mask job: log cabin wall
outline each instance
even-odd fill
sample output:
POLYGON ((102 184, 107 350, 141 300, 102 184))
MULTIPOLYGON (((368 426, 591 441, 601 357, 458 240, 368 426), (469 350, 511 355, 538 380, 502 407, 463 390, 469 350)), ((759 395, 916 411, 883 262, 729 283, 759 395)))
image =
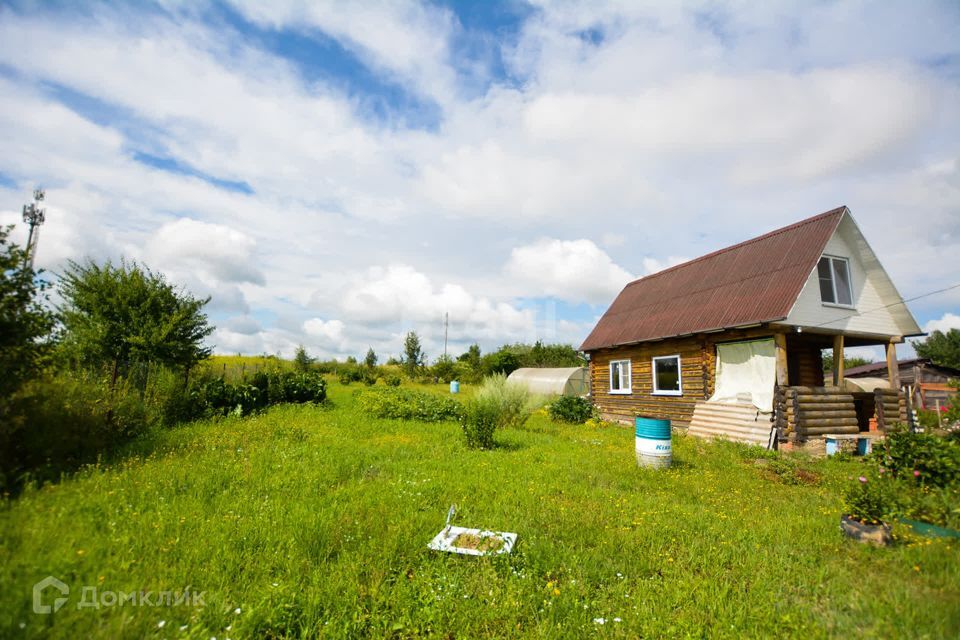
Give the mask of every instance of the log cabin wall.
POLYGON ((696 402, 709 398, 714 392, 716 369, 716 344, 771 337, 773 333, 769 328, 759 327, 745 330, 734 330, 598 350, 590 353, 590 374, 592 399, 605 419, 632 424, 637 414, 671 420, 672 427, 688 428, 696 402), (652 359, 657 356, 679 355, 681 359, 681 396, 653 395, 652 359), (631 394, 611 394, 609 375, 611 360, 631 360, 631 394))
POLYGON ((884 389, 877 389, 874 391, 875 401, 875 416, 880 430, 888 430, 894 427, 898 423, 907 423, 906 400, 905 395, 902 390, 884 389))
POLYGON ((637 415, 641 415, 670 420, 674 427, 688 427, 696 401, 703 399, 705 391, 704 342, 692 338, 634 345, 592 352, 590 364, 591 388, 594 403, 598 405, 605 419, 631 423, 637 415), (657 356, 680 355, 682 396, 653 395, 652 359, 657 356), (610 361, 627 359, 631 361, 631 394, 610 394, 610 361))
POLYGON ((857 416, 854 395, 838 387, 808 386, 790 386, 785 389, 786 420, 788 427, 788 434, 801 442, 828 434, 855 434, 861 431, 857 416))
POLYGON ((788 333, 787 338, 787 357, 789 373, 789 385, 794 386, 803 386, 817 387, 825 385, 821 350, 832 346, 832 338, 807 334, 788 333))

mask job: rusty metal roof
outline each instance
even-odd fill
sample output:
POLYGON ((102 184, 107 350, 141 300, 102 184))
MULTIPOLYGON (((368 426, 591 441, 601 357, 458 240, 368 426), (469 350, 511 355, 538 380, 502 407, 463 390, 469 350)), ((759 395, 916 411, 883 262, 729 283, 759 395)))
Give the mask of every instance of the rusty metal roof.
MULTIPOLYGON (((887 375, 887 365, 886 361, 882 361, 853 367, 846 369, 844 373, 845 377, 851 377, 868 376, 878 373, 882 375, 887 375)), ((954 376, 960 374, 960 370, 953 368, 935 364, 929 358, 914 358, 912 359, 898 360, 898 368, 902 369, 918 365, 922 367, 928 367, 942 372, 948 375, 954 376)))
POLYGON ((580 347, 584 351, 781 320, 786 318, 847 208, 843 206, 629 283, 618 296, 580 347))

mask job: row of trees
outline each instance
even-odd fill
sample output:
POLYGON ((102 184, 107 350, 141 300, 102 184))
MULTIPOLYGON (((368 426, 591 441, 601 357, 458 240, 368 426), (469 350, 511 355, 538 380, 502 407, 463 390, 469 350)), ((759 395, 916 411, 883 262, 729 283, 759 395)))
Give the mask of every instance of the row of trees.
MULTIPOLYGON (((478 344, 473 344, 463 353, 456 357, 445 355, 438 357, 430 365, 418 334, 413 330, 405 335, 400 358, 391 357, 385 362, 385 366, 399 369, 411 379, 430 379, 444 382, 456 379, 466 382, 478 381, 485 376, 498 373, 507 375, 520 367, 572 367, 585 365, 586 361, 578 351, 568 344, 545 344, 541 341, 531 344, 518 343, 504 346, 491 353, 483 354, 478 344)), ((348 357, 343 364, 335 361, 317 362, 302 345, 297 348, 294 360, 295 367, 301 370, 317 369, 326 372, 351 372, 355 380, 376 380, 380 358, 371 347, 359 362, 356 357, 348 357)))

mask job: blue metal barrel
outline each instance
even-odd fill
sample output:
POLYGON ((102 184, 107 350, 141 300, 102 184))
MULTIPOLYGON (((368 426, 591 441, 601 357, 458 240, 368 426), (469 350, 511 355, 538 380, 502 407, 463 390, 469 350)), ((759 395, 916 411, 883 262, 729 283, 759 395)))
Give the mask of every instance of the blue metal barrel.
POLYGON ((670 466, 672 459, 672 448, 670 420, 643 416, 637 416, 636 421, 636 456, 638 465, 646 467, 659 468, 665 468, 670 466))
POLYGON ((458 394, 460 389, 460 382, 455 380, 450 382, 450 393, 453 394, 458 394))

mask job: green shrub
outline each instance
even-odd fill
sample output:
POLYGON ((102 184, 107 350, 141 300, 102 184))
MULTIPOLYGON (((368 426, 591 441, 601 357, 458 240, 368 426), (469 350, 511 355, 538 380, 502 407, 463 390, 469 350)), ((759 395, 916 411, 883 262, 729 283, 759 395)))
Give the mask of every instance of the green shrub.
POLYGON ((915 433, 902 427, 889 431, 886 438, 875 445, 875 456, 881 465, 887 469, 896 477, 914 478, 918 484, 934 487, 947 487, 960 483, 960 443, 952 440, 927 433, 915 433))
POLYGON ((490 448, 494 445, 493 435, 497 429, 507 427, 522 427, 536 406, 542 402, 542 398, 534 398, 524 386, 507 382, 506 375, 496 374, 485 378, 478 392, 467 404, 461 422, 468 446, 474 448, 490 448))
POLYGON ((430 375, 444 383, 456 379, 456 366, 453 360, 450 356, 440 356, 430 370, 430 375))
POLYGON ((29 473, 41 481, 55 479, 63 472, 72 470, 82 464, 95 461, 98 456, 110 451, 146 431, 152 421, 149 406, 136 389, 120 383, 111 394, 109 380, 90 374, 72 374, 46 378, 28 383, 17 400, 15 419, 4 423, 0 437, 0 484, 9 489, 19 484, 24 473, 29 473))
POLYGON ((475 398, 466 403, 461 420, 461 425, 468 447, 473 448, 488 449, 494 446, 494 434, 497 428, 501 426, 502 414, 497 404, 475 398))
POLYGON ((590 402, 585 398, 573 396, 562 396, 550 404, 548 410, 551 418, 556 421, 578 424, 584 424, 594 413, 594 408, 590 402))
POLYGON ((940 428, 940 419, 936 410, 924 409, 920 409, 917 411, 918 421, 919 425, 926 431, 936 430, 940 428))
POLYGON ((903 516, 916 520, 954 529, 960 530, 960 487, 910 487, 903 492, 901 500, 903 516))
POLYGON ((387 386, 392 387, 399 387, 402 381, 400 376, 392 373, 388 373, 383 375, 382 379, 387 386))
POLYGON ((207 379, 198 382, 190 392, 190 399, 183 401, 192 412, 205 416, 246 415, 275 404, 290 403, 323 403, 326 398, 326 383, 320 374, 313 372, 289 371, 279 371, 265 372, 254 373, 249 380, 231 384, 220 378, 207 379))
POLYGON ((459 419, 462 413, 462 405, 452 398, 440 396, 435 394, 395 387, 375 387, 358 392, 357 405, 361 410, 376 417, 415 420, 426 422, 436 422, 459 419))
POLYGON ((525 386, 508 382, 505 374, 495 374, 485 378, 475 397, 476 401, 496 408, 500 416, 498 423, 500 427, 521 427, 527 420, 537 402, 525 386))
POLYGON ((269 404, 292 403, 323 403, 326 399, 326 383, 320 374, 309 372, 291 372, 275 372, 267 375, 267 384, 269 391, 269 404))
POLYGON ((206 416, 206 406, 201 395, 197 390, 206 380, 211 379, 210 374, 201 369, 199 373, 191 379, 185 379, 183 374, 177 373, 167 370, 161 370, 154 377, 151 389, 152 401, 158 414, 158 422, 164 426, 170 426, 195 420, 206 416))
POLYGON ((872 479, 865 476, 860 476, 857 482, 845 492, 845 498, 847 513, 855 519, 867 524, 879 524, 892 515, 898 509, 891 480, 884 477, 872 479))
POLYGON ((481 382, 482 378, 482 373, 480 369, 479 363, 475 366, 466 361, 457 361, 455 364, 453 378, 463 383, 474 384, 481 382))

